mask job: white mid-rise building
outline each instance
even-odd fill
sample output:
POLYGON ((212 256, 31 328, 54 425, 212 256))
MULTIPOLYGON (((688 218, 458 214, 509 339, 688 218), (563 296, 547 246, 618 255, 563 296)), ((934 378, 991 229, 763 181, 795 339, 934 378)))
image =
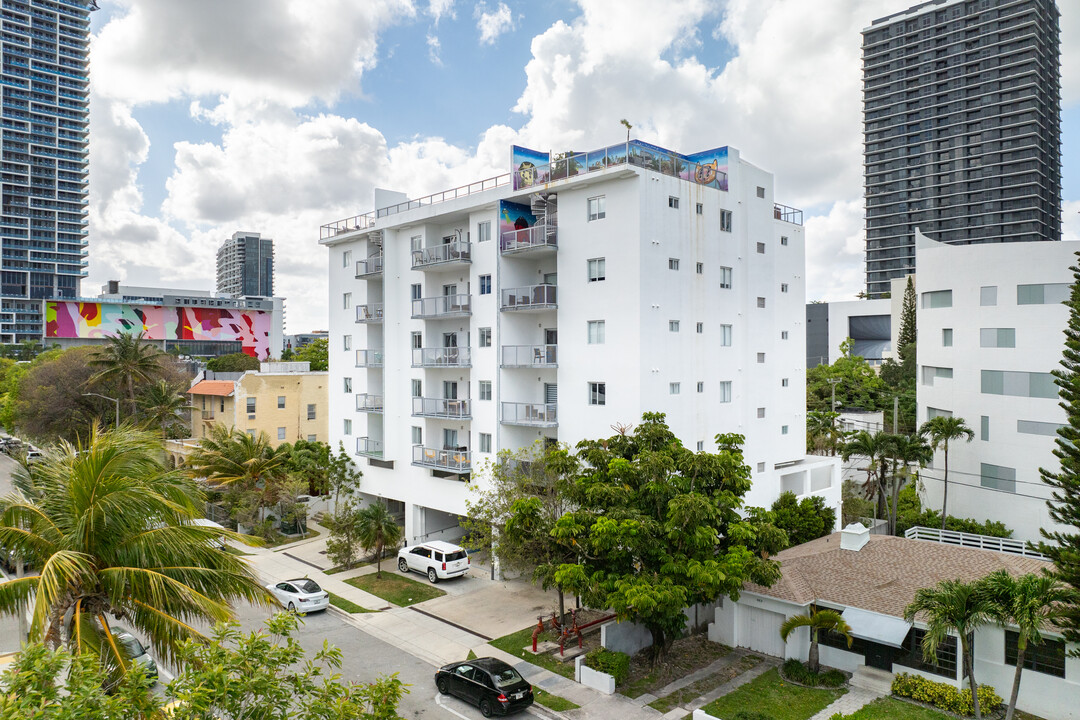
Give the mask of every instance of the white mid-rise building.
POLYGON ((748 504, 767 505, 783 490, 826 495, 829 506, 840 506, 836 459, 805 456, 804 232, 800 212, 774 203, 772 175, 740 159, 738 151, 727 147, 687 157, 636 141, 552 162, 532 151, 513 149, 513 173, 418 200, 376 190, 376 211, 323 226, 321 240, 330 253, 330 435, 367 460, 361 492, 387 499, 405 512, 406 540, 453 535, 458 515, 465 514, 469 483, 484 482, 484 469, 499 450, 527 447, 539 440, 568 443, 610 436, 616 424, 636 425, 644 411, 664 412, 671 429, 689 449, 714 450, 716 433, 742 433, 746 460, 754 472, 748 504))
MULTIPOLYGON (((959 246, 941 244, 917 232, 918 298, 918 410, 920 423, 936 415, 962 416, 975 434, 973 442, 955 441, 950 444, 948 506, 949 515, 997 520, 1014 530, 1014 538, 1038 540, 1040 527, 1053 528, 1046 503, 1052 490, 1040 480, 1039 467, 1057 471, 1060 465, 1053 452, 1057 428, 1067 421, 1051 371, 1060 368, 1069 308, 1061 303, 1068 298, 1078 244, 1065 242, 1008 243, 959 246)), ((922 471, 927 506, 940 511, 943 486, 943 456, 939 451, 933 467, 922 471)))

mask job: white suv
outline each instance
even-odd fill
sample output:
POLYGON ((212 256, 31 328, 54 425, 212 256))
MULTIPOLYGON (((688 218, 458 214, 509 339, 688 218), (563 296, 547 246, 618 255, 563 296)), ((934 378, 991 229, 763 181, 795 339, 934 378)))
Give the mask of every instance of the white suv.
POLYGON ((466 550, 453 544, 440 541, 432 541, 403 548, 398 552, 398 569, 404 573, 412 571, 426 574, 431 584, 443 579, 462 576, 468 572, 471 561, 466 550))

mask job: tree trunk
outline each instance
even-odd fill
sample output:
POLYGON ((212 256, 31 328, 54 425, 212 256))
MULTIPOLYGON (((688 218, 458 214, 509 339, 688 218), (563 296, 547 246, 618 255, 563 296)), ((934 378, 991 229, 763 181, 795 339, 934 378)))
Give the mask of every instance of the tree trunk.
POLYGON ((382 549, 382 544, 381 540, 376 543, 376 550, 377 558, 376 556, 377 566, 377 579, 381 579, 381 569, 382 549))
POLYGON ((666 652, 666 637, 663 629, 649 628, 652 640, 652 646, 649 654, 651 663, 654 667, 658 661, 666 652))
POLYGON ((944 478, 942 514, 941 525, 941 530, 945 531, 946 527, 947 511, 948 470, 948 449, 946 444, 944 456, 944 478))
POLYGON ((131 404, 132 418, 136 418, 136 403, 135 396, 134 379, 132 375, 128 375, 127 379, 129 399, 131 404))
POLYGON ((1018 650, 1013 684, 1009 702, 1004 720, 1012 720, 1015 712, 1019 691, 1026 647, 1026 642, 1022 640, 1018 644, 1018 650))
POLYGON ((565 611, 564 594, 562 589, 558 588, 559 617, 560 623, 565 625, 565 611))
POLYGON ((974 714, 976 720, 981 720, 981 710, 979 704, 979 699, 977 693, 977 685, 974 677, 973 660, 971 656, 971 649, 967 640, 967 636, 963 634, 961 642, 962 651, 964 656, 963 662, 967 670, 969 684, 972 694, 974 714))
POLYGON ((812 628, 811 633, 811 640, 807 666, 809 671, 814 674, 818 673, 820 668, 819 657, 818 630, 812 628))

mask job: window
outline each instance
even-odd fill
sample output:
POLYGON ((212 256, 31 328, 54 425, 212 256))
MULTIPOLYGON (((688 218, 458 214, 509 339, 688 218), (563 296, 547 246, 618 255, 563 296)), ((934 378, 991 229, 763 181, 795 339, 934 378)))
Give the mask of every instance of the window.
POLYGON ((477 224, 477 242, 486 242, 491 240, 491 221, 485 221, 477 224))
POLYGON ((934 382, 936 378, 949 379, 953 378, 953 368, 929 366, 922 366, 922 384, 925 386, 934 386, 934 382))
POLYGON ((589 391, 588 404, 591 405, 606 405, 606 383, 598 382, 588 382, 589 391))
POLYGON ((492 381, 479 381, 479 400, 484 401, 490 401, 492 398, 492 381))
POLYGON ((789 285, 786 283, 782 283, 780 287, 782 293, 787 293, 789 289, 789 285))
POLYGON ((492 437, 490 433, 479 433, 479 452, 491 453, 492 437))
POLYGON ((680 328, 680 321, 676 320, 669 320, 669 332, 679 332, 680 328))
POLYGON ((720 288, 725 289, 732 289, 733 273, 732 268, 728 267, 720 267, 720 288))
POLYGON ((757 418, 761 419, 765 418, 765 408, 763 407, 758 407, 757 410, 757 418))
POLYGON ((732 400, 732 385, 731 381, 721 381, 719 384, 719 393, 720 397, 719 402, 724 403, 730 403, 732 400))
POLYGON ((672 382, 674 383, 669 383, 669 394, 676 395, 680 394, 681 383, 676 382, 672 382))
POLYGON ((953 344, 953 329, 949 328, 944 328, 942 331, 942 343, 943 347, 951 347, 953 344))
POLYGON ((981 370, 981 393, 1011 396, 1056 399, 1058 395, 1053 376, 1049 373, 1010 371, 981 370))
POLYGON ((757 307, 760 308, 765 308, 766 306, 766 301, 764 297, 757 297, 757 307))
POLYGON ((411 393, 412 397, 422 397, 422 381, 419 379, 411 379, 411 393))
POLYGON ((675 270, 675 271, 679 270, 679 258, 669 258, 669 262, 668 265, 670 270, 675 270))
POLYGON ((343 335, 343 351, 350 351, 351 347, 352 335, 343 335))
POLYGON ((1016 348, 1015 333, 1015 328, 980 328, 980 346, 986 348, 1016 348))
POLYGON ((601 320, 587 322, 588 328, 588 344, 605 344, 605 321, 601 320))
MULTIPOLYGON (((1063 641, 1043 636, 1042 642, 1038 644, 1029 643, 1026 648, 1023 665, 1024 669, 1064 678, 1065 672, 1066 647, 1063 641)), ((1005 630, 1005 662, 1015 667, 1018 655, 1018 633, 1011 630, 1005 630)))
POLYGON ((781 340, 788 340, 789 338, 789 331, 784 330, 786 331, 781 331, 781 340))
POLYGON ((679 209, 679 198, 674 196, 668 196, 668 207, 674 209, 679 209))
POLYGON ((727 347, 732 346, 733 326, 729 324, 722 324, 720 327, 720 345, 727 347))
POLYGON ((997 306, 997 286, 984 286, 980 288, 980 306, 997 306))
POLYGON ((726 210, 720 210, 720 229, 724 232, 732 232, 733 216, 732 211, 726 210))
POLYGON ((697 392, 699 393, 703 393, 704 391, 704 382, 702 381, 698 381, 697 384, 697 392))
POLYGON ((246 409, 248 414, 254 414, 256 411, 256 398, 246 398, 246 409))
POLYGON ((781 236, 780 241, 781 246, 786 246, 789 244, 789 240, 788 236, 781 236))
POLYGON ((704 441, 697 441, 697 443, 696 448, 698 452, 702 452, 704 449, 704 441))
POLYGON ((765 254, 765 243, 761 242, 756 242, 756 252, 759 254, 765 254))
POLYGON ((952 307, 952 290, 944 290, 940 291, 926 292, 922 293, 922 309, 946 308, 952 307))
POLYGON ((492 338, 491 335, 491 327, 483 327, 479 329, 479 347, 490 347, 492 338))
POLYGON ((927 421, 931 420, 935 417, 952 417, 952 411, 927 406, 927 421))
POLYGON ((317 404, 307 404, 307 420, 316 420, 317 408, 317 404))
POLYGON ((918 628, 912 628, 908 633, 899 651, 894 651, 893 662, 900 665, 955 679, 958 665, 957 638, 951 635, 947 636, 938 645, 936 652, 936 662, 928 661, 923 654, 922 645, 925 631, 918 628))
POLYGON ((756 359, 757 363, 764 363, 766 358, 766 354, 764 352, 760 352, 756 354, 756 359))
POLYGON ((306 438, 308 442, 316 442, 317 440, 317 434, 308 434, 306 438))
POLYGON ((765 198, 765 188, 760 186, 757 186, 756 191, 758 199, 759 198, 765 198))
POLYGON ((277 440, 286 440, 286 427, 277 427, 277 440))
POLYGON ((699 335, 703 333, 703 322, 697 322, 696 325, 696 331, 699 335))
POLYGON ((422 445, 423 441, 423 432, 421 427, 415 426, 411 426, 411 434, 412 444, 417 445, 422 445))
POLYGON ((286 396, 277 396, 277 409, 284 409, 286 406, 286 396))
POLYGON ((1068 300, 1070 287, 1069 283, 1056 283, 1052 284, 1039 284, 1017 285, 1017 305, 1038 304, 1059 304, 1068 300))
POLYGON ((990 423, 990 417, 985 415, 980 417, 980 440, 985 441, 989 441, 990 423))
POLYGON ((594 258, 587 261, 588 277, 588 282, 598 282, 606 279, 606 262, 605 258, 594 258))
POLYGON ((703 204, 701 203, 697 203, 696 206, 696 214, 701 215, 703 215, 703 204))
POLYGON ((789 387, 789 378, 782 378, 781 385, 783 387, 789 387))
POLYGON ((491 294, 491 274, 479 276, 479 294, 484 295, 491 294))
POLYGON ((352 435, 352 420, 347 418, 343 420, 343 435, 352 435))
POLYGON ((1053 423, 1035 421, 1017 420, 1017 433, 1051 436, 1056 436, 1060 428, 1064 427, 1064 425, 1053 423))
POLYGON ((343 380, 343 392, 348 393, 352 392, 352 377, 344 377, 343 380))
POLYGON ((765 472, 766 464, 765 462, 758 462, 756 468, 757 466, 757 471, 758 473, 765 472))
POLYGON ((704 267, 702 262, 697 262, 696 265, 696 274, 703 274, 703 267, 704 267))
POLYGON ((343 294, 343 309, 349 309, 352 304, 352 295, 349 291, 343 294))
POLYGON ((787 435, 789 431, 789 426, 787 425, 782 425, 781 430, 781 434, 783 435, 787 435))
POLYGON ((602 219, 606 217, 606 207, 605 196, 598 196, 587 199, 588 221, 592 221, 602 219))
POLYGON ((1012 493, 1016 493, 1016 470, 1013 468, 985 463, 981 463, 980 470, 980 486, 1012 493))
POLYGON ((412 252, 414 252, 422 249, 423 241, 423 235, 418 235, 416 236, 411 236, 410 241, 410 248, 412 252))
POLYGON ((342 256, 343 260, 343 267, 347 268, 351 265, 352 251, 350 250, 344 251, 342 256))

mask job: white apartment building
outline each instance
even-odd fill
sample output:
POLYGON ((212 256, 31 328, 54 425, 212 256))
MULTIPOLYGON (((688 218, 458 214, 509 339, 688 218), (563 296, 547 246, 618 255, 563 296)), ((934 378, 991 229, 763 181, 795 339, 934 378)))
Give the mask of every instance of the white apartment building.
POLYGON ((484 468, 501 448, 525 448, 540 439, 568 443, 610 436, 616 423, 636 424, 646 410, 664 412, 674 433, 691 449, 714 450, 716 433, 743 433, 746 460, 755 473, 747 504, 768 506, 782 490, 826 495, 830 505, 839 508, 838 464, 833 458, 805 457, 804 231, 799 211, 774 204, 772 175, 742 160, 734 148, 684 156, 635 141, 557 161, 515 162, 516 172, 418 200, 376 190, 376 211, 323 226, 320 239, 330 253, 330 436, 367 459, 361 492, 390 500, 405 513, 406 541, 452 534, 472 483, 484 482, 484 468))
MULTIPOLYGON (((948 511, 953 516, 998 520, 1013 529, 1016 539, 1037 540, 1041 527, 1053 527, 1046 503, 1052 490, 1040 480, 1040 466, 1057 471, 1059 464, 1053 452, 1057 428, 1067 421, 1050 371, 1060 368, 1068 310, 1061 302, 1068 299, 1078 244, 1066 242, 1031 242, 956 246, 941 244, 917 231, 918 308, 918 410, 920 423, 940 414, 963 417, 976 436, 972 442, 955 442, 950 445, 948 511)), ((943 486, 943 458, 939 451, 933 466, 922 473, 927 505, 940 511, 943 486)))

